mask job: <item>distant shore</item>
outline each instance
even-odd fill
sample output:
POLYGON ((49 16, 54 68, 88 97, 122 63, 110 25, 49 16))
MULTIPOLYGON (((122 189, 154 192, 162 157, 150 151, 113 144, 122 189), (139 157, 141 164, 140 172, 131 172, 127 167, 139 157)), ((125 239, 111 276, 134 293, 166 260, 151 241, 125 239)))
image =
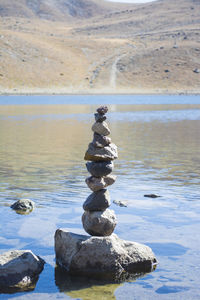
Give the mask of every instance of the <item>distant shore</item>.
POLYGON ((133 89, 129 88, 125 89, 109 89, 104 88, 100 89, 88 89, 54 88, 37 88, 23 89, 19 89, 15 88, 17 89, 1 89, 0 92, 0 96, 13 95, 68 95, 132 95, 168 95, 200 95, 200 88, 199 90, 195 89, 188 90, 181 89, 183 90, 163 89, 133 89))

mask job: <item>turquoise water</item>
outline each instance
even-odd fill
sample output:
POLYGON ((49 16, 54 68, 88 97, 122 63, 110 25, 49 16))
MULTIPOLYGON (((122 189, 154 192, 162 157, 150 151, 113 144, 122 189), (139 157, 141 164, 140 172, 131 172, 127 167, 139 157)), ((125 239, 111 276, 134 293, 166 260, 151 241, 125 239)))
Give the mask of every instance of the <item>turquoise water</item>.
POLYGON ((1 294, 0 299, 131 299, 200 299, 199 292, 200 260, 199 256, 200 202, 200 96, 122 96, 0 96, 0 253, 13 249, 29 249, 46 260, 46 264, 33 291, 13 294, 1 294), (109 107, 108 119, 113 142, 118 145, 119 158, 115 163, 114 173, 118 176, 116 183, 109 188, 112 200, 119 200, 128 202, 128 207, 120 207, 112 203, 111 208, 115 210, 118 222, 115 232, 121 238, 147 244, 152 248, 160 264, 155 271, 133 281, 120 284, 104 284, 78 278, 70 278, 55 269, 54 243, 53 239, 56 228, 66 228, 71 231, 84 234, 81 223, 82 204, 90 193, 84 181, 88 175, 83 157, 88 144, 92 138, 91 126, 93 122, 93 113, 100 103, 108 103, 109 107), (30 215, 18 215, 8 206, 20 198, 29 198, 37 203, 35 209, 30 215), (161 197, 153 199, 144 197, 144 194, 156 193, 161 197))

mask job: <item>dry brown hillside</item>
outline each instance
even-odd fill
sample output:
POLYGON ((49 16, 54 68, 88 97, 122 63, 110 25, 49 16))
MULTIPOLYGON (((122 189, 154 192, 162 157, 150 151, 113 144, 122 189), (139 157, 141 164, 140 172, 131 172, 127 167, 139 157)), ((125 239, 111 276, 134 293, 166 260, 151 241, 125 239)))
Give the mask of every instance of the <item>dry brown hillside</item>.
POLYGON ((161 93, 200 92, 200 0, 162 0, 141 5, 126 5, 98 0, 0 0, 0 20, 1 24, 0 41, 0 93, 161 93))

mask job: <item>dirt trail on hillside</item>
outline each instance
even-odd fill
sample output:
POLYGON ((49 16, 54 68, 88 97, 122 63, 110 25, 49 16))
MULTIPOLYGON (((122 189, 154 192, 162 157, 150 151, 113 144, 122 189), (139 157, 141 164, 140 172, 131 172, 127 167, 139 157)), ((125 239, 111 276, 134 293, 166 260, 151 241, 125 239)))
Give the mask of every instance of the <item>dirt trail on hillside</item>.
POLYGON ((121 55, 116 58, 113 63, 111 68, 110 77, 110 87, 114 89, 116 88, 117 72, 118 72, 117 67, 118 62, 125 56, 127 55, 125 53, 121 55))

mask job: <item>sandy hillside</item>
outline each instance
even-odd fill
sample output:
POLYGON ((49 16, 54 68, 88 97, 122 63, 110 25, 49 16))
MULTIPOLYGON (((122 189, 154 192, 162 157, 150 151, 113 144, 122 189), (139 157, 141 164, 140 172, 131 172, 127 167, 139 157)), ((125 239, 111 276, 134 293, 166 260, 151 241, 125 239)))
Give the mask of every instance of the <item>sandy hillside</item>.
POLYGON ((200 1, 194 0, 163 0, 141 5, 125 5, 109 3, 102 0, 79 0, 75 1, 71 0, 50 1, 51 6, 47 6, 47 1, 0 0, 0 61, 0 93, 168 93, 200 93, 200 1))

